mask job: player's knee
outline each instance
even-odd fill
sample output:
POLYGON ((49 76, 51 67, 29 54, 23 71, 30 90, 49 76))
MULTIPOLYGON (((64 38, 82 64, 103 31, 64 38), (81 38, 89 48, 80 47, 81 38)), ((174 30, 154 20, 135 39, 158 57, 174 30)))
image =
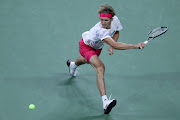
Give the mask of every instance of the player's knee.
POLYGON ((84 64, 85 63, 87 63, 89 62, 85 59, 83 59, 84 64))
POLYGON ((88 63, 88 62, 85 58, 81 56, 81 61, 84 63, 88 63))
POLYGON ((104 72, 105 71, 105 67, 104 64, 101 65, 97 67, 97 72, 100 73, 104 72))

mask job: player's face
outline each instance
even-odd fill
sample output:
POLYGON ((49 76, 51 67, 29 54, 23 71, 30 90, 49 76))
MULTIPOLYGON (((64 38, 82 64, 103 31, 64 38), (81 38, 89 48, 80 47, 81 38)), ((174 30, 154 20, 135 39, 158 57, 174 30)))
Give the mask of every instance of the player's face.
POLYGON ((104 17, 100 17, 100 21, 102 25, 102 27, 106 29, 110 29, 112 19, 104 17))

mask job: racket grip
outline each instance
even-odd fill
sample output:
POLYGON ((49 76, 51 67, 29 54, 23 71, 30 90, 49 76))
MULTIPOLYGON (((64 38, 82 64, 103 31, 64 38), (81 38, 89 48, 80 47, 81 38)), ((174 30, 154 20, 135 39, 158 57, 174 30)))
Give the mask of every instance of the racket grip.
MULTIPOLYGON (((146 44, 149 42, 147 41, 143 42, 146 44)), ((139 47, 139 49, 142 49, 142 47, 139 47)))
POLYGON ((143 42, 146 44, 149 42, 147 41, 143 42))

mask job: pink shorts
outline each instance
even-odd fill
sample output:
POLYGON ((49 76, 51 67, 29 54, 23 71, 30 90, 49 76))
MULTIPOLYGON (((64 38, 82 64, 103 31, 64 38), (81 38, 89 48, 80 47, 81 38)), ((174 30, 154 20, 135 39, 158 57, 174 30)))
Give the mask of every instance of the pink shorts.
POLYGON ((99 56, 101 52, 102 48, 97 50, 95 49, 94 49, 88 45, 86 45, 83 41, 83 40, 82 38, 79 42, 79 51, 82 56, 89 62, 90 58, 94 55, 95 55, 99 56))

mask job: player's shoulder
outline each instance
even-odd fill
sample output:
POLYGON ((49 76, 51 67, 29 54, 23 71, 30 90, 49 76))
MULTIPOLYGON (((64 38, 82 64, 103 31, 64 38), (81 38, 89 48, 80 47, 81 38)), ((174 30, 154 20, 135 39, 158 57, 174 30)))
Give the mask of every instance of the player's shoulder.
POLYGON ((119 18, 116 16, 114 16, 113 19, 113 21, 119 21, 119 18))
POLYGON ((118 17, 116 16, 113 17, 114 19, 118 19, 118 17))

